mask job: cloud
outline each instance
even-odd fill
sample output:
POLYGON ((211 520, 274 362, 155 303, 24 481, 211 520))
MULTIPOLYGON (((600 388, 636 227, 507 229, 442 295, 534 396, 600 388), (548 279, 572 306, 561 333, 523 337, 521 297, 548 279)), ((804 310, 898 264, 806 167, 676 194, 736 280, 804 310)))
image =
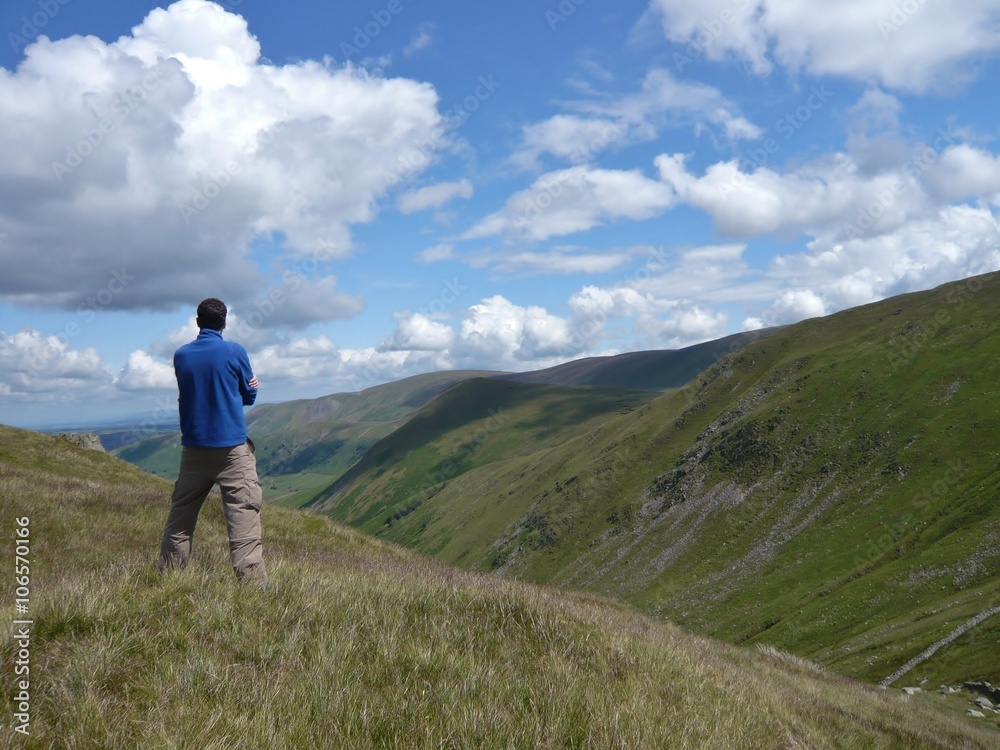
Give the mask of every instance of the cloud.
POLYGON ((475 267, 487 265, 498 271, 519 274, 594 274, 610 272, 624 264, 635 255, 635 250, 626 249, 602 252, 592 251, 588 252, 583 248, 558 246, 544 251, 527 251, 508 253, 500 251, 482 253, 472 259, 471 264, 475 267))
POLYGON ((610 145, 624 141, 629 132, 627 126, 610 118, 586 117, 576 115, 558 114, 543 121, 524 126, 522 144, 512 157, 512 161, 521 168, 531 170, 537 168, 540 155, 547 153, 575 163, 588 162, 610 145))
POLYGON ((592 162, 599 153, 612 146, 655 139, 663 128, 694 124, 700 129, 707 124, 719 127, 729 140, 754 139, 760 137, 762 130, 737 113, 736 106, 712 86, 679 81, 668 71, 661 68, 654 68, 646 74, 638 91, 620 95, 595 95, 588 99, 569 102, 564 105, 573 114, 560 114, 524 127, 521 145, 512 157, 514 164, 525 169, 536 169, 541 156, 546 153, 577 164, 592 162))
POLYGON ((454 255, 454 248, 452 244, 443 243, 427 248, 419 253, 418 258, 421 262, 428 263, 438 262, 451 259, 454 255))
POLYGON ((788 236, 823 228, 852 226, 857 233, 874 233, 894 228, 927 211, 928 203, 917 174, 901 165, 874 175, 862 173, 848 154, 832 154, 799 167, 797 171, 783 173, 764 167, 746 173, 735 160, 711 165, 700 178, 687 172, 685 155, 664 155, 656 158, 661 177, 683 201, 708 213, 720 232, 730 236, 745 237, 776 233, 788 236))
POLYGON ((916 219, 890 232, 841 241, 829 236, 821 236, 809 242, 806 251, 779 256, 773 261, 769 274, 775 281, 796 288, 820 289, 829 311, 865 303, 893 295, 932 287, 948 281, 1000 269, 1000 220, 989 208, 957 205, 944 207, 933 214, 916 219))
POLYGON ((575 342, 568 320, 553 315, 541 307, 516 305, 500 295, 494 295, 469 308, 467 316, 461 323, 460 339, 456 344, 454 354, 457 359, 469 363, 493 363, 489 366, 519 367, 551 358, 564 358, 580 350, 579 343, 575 342))
POLYGON ((286 276, 282 283, 252 302, 232 308, 239 321, 228 328, 246 338, 243 329, 250 328, 270 329, 287 327, 294 329, 302 328, 316 322, 350 318, 360 313, 364 308, 364 301, 359 297, 341 292, 336 288, 337 280, 333 275, 311 280, 293 274, 286 276))
MULTIPOLYGON (((98 294, 107 297, 106 309, 166 310, 209 296, 220 296, 233 304, 250 303, 267 292, 268 279, 247 254, 252 239, 279 234, 289 256, 304 256, 318 246, 336 246, 341 257, 352 251, 351 226, 374 220, 377 204, 398 177, 417 173, 411 153, 425 153, 427 143, 448 147, 434 87, 413 80, 388 78, 348 64, 341 67, 309 60, 277 66, 261 60, 259 45, 242 18, 204 0, 183 0, 153 12, 129 34, 110 44, 92 36, 51 41, 43 36, 26 47, 18 69, 0 74, 1 141, 19 144, 0 161, 0 234, 8 235, 0 247, 0 300, 72 310, 98 294)), ((322 308, 328 320, 361 308, 342 295, 322 308)), ((318 317, 299 314, 300 323, 318 317)))
POLYGON ((468 178, 453 182, 443 182, 428 186, 402 194, 398 200, 400 210, 405 214, 442 206, 455 198, 470 199, 473 194, 473 187, 468 178))
POLYGON ((663 348, 679 348, 719 338, 725 335, 729 318, 728 314, 722 311, 715 311, 697 304, 685 305, 667 317, 644 317, 637 320, 636 328, 646 334, 650 343, 663 348))
POLYGON ((651 0, 650 7, 661 18, 665 38, 682 46, 674 51, 674 60, 680 71, 700 56, 715 61, 737 58, 758 74, 768 74, 776 64, 794 72, 839 76, 862 81, 876 80, 891 88, 917 92, 964 83, 972 73, 970 66, 1000 50, 1000 9, 994 3, 977 0, 955 0, 948 2, 873 3, 868 0, 844 0, 834 3, 817 3, 806 0, 651 0))
POLYGON ((117 387, 123 390, 133 391, 176 390, 176 379, 172 365, 159 361, 143 350, 137 350, 130 354, 116 381, 117 387))
POLYGON ((94 348, 72 349, 66 336, 44 336, 35 329, 25 329, 12 334, 0 330, 0 394, 9 397, 26 397, 49 400, 70 400, 82 397, 88 398, 109 393, 113 378, 94 348))
POLYGON ((959 144, 944 151, 938 161, 927 170, 926 182, 931 193, 939 200, 951 202, 973 198, 982 198, 995 205, 1000 205, 1000 157, 987 151, 964 144, 959 144))
POLYGON ((420 24, 403 51, 404 57, 410 57, 418 52, 428 48, 433 43, 435 27, 433 23, 425 22, 420 24))
POLYGON ((383 350, 445 351, 454 344, 456 336, 455 331, 450 326, 435 321, 420 313, 402 312, 396 315, 396 330, 382 345, 383 350))
MULTIPOLYGON (((691 300, 686 287, 664 289, 662 284, 656 291, 651 291, 652 287, 642 288, 643 284, 633 280, 620 282, 608 287, 586 286, 570 297, 569 306, 573 314, 573 329, 586 334, 588 347, 594 345, 616 319, 631 319, 633 332, 641 337, 641 346, 645 348, 678 348, 724 336, 730 315, 691 300)), ((637 348, 634 343, 628 348, 637 348)))
POLYGON ((614 170, 577 166, 541 175, 530 187, 511 196, 503 209, 484 218, 463 235, 462 239, 478 238, 499 234, 517 236, 530 240, 540 240, 586 230, 622 218, 637 220, 651 218, 675 204, 675 193, 666 184, 646 177, 638 170, 614 170))
POLYGON ((281 393, 286 395, 297 390, 314 394, 317 388, 326 393, 345 391, 358 391, 372 386, 431 371, 452 369, 453 363, 438 351, 394 350, 371 347, 356 349, 341 349, 326 335, 311 337, 303 337, 290 342, 271 345, 250 354, 251 363, 261 383, 261 394, 281 393))

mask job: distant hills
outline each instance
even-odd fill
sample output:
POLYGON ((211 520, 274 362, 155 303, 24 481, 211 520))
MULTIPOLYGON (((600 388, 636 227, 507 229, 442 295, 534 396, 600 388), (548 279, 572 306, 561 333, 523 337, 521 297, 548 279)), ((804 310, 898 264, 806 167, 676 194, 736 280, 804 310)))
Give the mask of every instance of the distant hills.
MULTIPOLYGON (((247 425, 257 447, 258 469, 267 498, 293 506, 308 501, 317 489, 324 487, 341 474, 375 442, 393 431, 412 412, 452 385, 466 378, 495 374, 487 371, 453 371, 422 375, 352 393, 339 393, 319 398, 256 406, 247 413, 247 425)), ((117 449, 115 454, 153 474, 174 479, 180 466, 180 433, 168 433, 117 449)))
MULTIPOLYGON (((448 388, 464 380, 479 377, 564 386, 597 385, 629 390, 648 391, 646 398, 665 389, 679 387, 725 355, 768 333, 755 332, 740 334, 675 351, 652 351, 581 359, 538 371, 518 373, 467 370, 427 373, 352 393, 339 393, 319 398, 256 406, 247 414, 247 425, 258 449, 258 468, 269 500, 292 506, 303 505, 360 459, 371 446, 401 425, 411 414, 448 388)), ((156 475, 175 479, 179 465, 181 447, 178 433, 169 433, 117 448, 115 454, 156 475)))
POLYGON ((307 513, 268 505, 263 518, 270 585, 266 593, 237 585, 232 574, 220 502, 207 502, 200 520, 190 567, 161 576, 155 567, 171 485, 105 453, 82 449, 61 438, 0 426, 0 515, 8 531, 29 529, 30 601, 18 619, 30 619, 30 672, 15 671, 24 643, 11 636, 0 641, 0 677, 10 699, 22 688, 29 693, 27 721, 14 716, 0 737, 0 747, 199 747, 492 748, 587 747, 665 750, 693 748, 869 748, 990 750, 1000 739, 996 717, 965 717, 973 694, 904 696, 852 681, 773 647, 745 648, 694 636, 592 594, 579 595, 461 570, 307 513), (22 737, 13 728, 23 723, 30 736, 22 737))

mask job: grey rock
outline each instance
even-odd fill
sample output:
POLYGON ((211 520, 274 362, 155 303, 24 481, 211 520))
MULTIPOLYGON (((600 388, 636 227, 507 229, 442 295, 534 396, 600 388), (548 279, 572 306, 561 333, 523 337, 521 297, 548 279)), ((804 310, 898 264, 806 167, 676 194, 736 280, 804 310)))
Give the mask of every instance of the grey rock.
POLYGON ((967 715, 971 717, 978 718, 985 718, 985 714, 980 711, 972 709, 967 709, 967 715))
POLYGON ((102 452, 106 452, 101 442, 99 435, 92 433, 59 433, 59 437, 63 438, 83 448, 102 452))

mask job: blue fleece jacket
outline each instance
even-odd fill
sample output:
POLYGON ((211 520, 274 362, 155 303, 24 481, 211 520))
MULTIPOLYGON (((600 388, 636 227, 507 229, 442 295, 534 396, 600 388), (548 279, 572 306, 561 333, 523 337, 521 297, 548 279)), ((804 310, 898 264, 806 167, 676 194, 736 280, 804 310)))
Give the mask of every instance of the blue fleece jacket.
POLYGON ((243 444, 247 438, 243 407, 255 403, 257 392, 248 385, 253 374, 246 349, 237 343, 224 341, 220 332, 204 327, 196 340, 177 349, 173 361, 179 392, 179 413, 183 447, 230 447, 243 444))

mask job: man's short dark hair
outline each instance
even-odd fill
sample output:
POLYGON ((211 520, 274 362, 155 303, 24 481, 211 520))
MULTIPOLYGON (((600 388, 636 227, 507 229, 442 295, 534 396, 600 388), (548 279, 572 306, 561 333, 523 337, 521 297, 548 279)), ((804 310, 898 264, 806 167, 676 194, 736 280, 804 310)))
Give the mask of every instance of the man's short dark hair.
POLYGON ((198 305, 197 312, 197 324, 199 328, 209 328, 217 331, 221 331, 226 327, 227 307, 223 302, 215 298, 209 298, 204 300, 198 305))

